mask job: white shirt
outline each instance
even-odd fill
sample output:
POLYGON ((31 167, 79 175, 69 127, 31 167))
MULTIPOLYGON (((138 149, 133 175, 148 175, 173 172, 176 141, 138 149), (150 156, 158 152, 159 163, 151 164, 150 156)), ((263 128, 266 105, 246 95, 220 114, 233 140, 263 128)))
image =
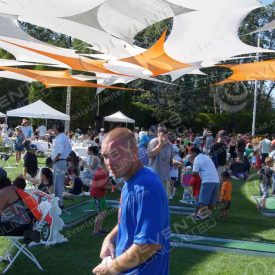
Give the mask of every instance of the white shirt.
POLYGON ((39 134, 39 136, 43 137, 47 134, 47 130, 45 126, 43 125, 42 125, 38 128, 39 134))
POLYGON ((32 126, 28 125, 29 126, 24 126, 22 127, 22 131, 24 135, 25 138, 31 138, 33 134, 33 130, 32 126))
POLYGON ((4 124, 0 125, 2 129, 2 130, 6 135, 8 132, 8 125, 7 124, 4 124))
POLYGON ((217 170, 213 162, 208 156, 201 154, 200 154, 195 157, 193 165, 193 172, 197 172, 199 173, 202 180, 202 183, 209 182, 214 183, 218 183, 220 182, 217 170))
POLYGON ((275 159, 275 150, 273 150, 269 153, 269 157, 273 158, 274 161, 275 159))
POLYGON ((101 144, 102 144, 106 135, 105 133, 100 133, 98 136, 100 143, 101 144))
POLYGON ((139 138, 139 134, 136 132, 134 133, 136 142, 138 142, 139 138))
POLYGON ((261 149, 261 153, 264 154, 269 154, 271 146, 271 142, 270 140, 265 138, 266 139, 263 139, 260 143, 261 149))
POLYGON ((60 159, 67 159, 72 149, 69 139, 64 133, 61 133, 57 135, 57 136, 53 141, 53 147, 51 156, 53 160, 54 159, 55 159, 58 154, 61 154, 60 159))
MULTIPOLYGON (((178 166, 173 166, 170 173, 170 177, 173 177, 178 178, 179 174, 179 170, 178 166)), ((181 162, 182 160, 179 155, 174 155, 173 160, 178 161, 176 162, 181 162)))

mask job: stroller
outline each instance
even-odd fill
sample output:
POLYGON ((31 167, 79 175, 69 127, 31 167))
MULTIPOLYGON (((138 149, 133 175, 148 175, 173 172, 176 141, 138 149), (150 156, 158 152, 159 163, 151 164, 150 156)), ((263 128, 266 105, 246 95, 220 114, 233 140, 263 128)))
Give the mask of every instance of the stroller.
POLYGON ((36 258, 29 250, 26 245, 33 241, 37 243, 46 243, 50 237, 51 233, 51 227, 53 223, 53 219, 50 215, 51 203, 52 198, 48 195, 38 190, 33 190, 29 193, 26 192, 20 189, 16 189, 16 192, 20 199, 24 202, 25 206, 29 209, 29 215, 32 221, 32 224, 29 230, 24 231, 24 236, 6 236, 12 244, 10 248, 6 252, 4 256, 0 257, 0 261, 6 261, 9 263, 3 272, 3 274, 7 272, 18 257, 22 253, 34 263, 42 272, 43 269, 36 258), (17 252, 14 257, 11 255, 14 248, 17 248, 17 252))

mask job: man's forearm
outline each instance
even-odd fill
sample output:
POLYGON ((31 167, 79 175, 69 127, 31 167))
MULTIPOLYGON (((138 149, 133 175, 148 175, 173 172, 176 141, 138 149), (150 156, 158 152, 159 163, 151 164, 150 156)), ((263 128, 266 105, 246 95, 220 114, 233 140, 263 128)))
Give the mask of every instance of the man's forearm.
POLYGON ((155 148, 148 152, 148 157, 151 158, 155 157, 156 155, 160 153, 161 148, 159 145, 155 147, 155 148))
POLYGON ((113 243, 115 244, 117 236, 118 230, 118 225, 116 225, 113 229, 106 237, 107 238, 113 243))
POLYGON ((145 245, 139 245, 133 244, 132 246, 121 255, 112 261, 110 268, 110 271, 116 273, 120 273, 129 270, 138 266, 142 264, 152 257, 161 247, 161 246, 157 244, 145 245))
POLYGON ((58 159, 62 156, 61 155, 59 152, 53 160, 53 162, 56 162, 58 160, 60 160, 58 159))

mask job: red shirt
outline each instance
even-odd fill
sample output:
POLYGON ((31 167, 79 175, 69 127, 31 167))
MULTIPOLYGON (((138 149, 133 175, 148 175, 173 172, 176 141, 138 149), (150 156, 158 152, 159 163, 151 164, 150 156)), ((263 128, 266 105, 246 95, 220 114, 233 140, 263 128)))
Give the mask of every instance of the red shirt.
POLYGON ((93 197, 100 198, 105 196, 106 194, 106 189, 108 182, 108 174, 104 169, 100 168, 98 168, 95 173, 93 177, 92 183, 90 189, 90 196, 93 197))

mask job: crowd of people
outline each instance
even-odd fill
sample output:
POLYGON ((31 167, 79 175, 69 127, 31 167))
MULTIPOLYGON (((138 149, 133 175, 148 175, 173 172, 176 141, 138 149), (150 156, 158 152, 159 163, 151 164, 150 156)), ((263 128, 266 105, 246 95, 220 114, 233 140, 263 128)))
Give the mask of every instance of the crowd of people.
MULTIPOLYGON (((116 128, 108 133, 102 128, 98 134, 90 128, 85 135, 79 128, 74 132, 65 133, 64 124, 58 123, 49 131, 43 125, 33 131, 28 119, 23 119, 22 124, 16 127, 13 136, 13 147, 16 154, 16 165, 23 159, 23 172, 12 184, 5 171, 0 169, 0 208, 2 235, 12 223, 17 225, 12 233, 17 234, 29 226, 28 216, 23 215, 26 210, 15 192, 16 188, 37 188, 46 193, 53 194, 59 198, 59 207, 64 208, 63 199, 87 193, 91 196, 92 208, 97 212, 93 232, 97 236, 106 236, 101 253, 102 258, 109 258, 109 269, 121 272, 128 270, 141 270, 142 268, 167 270, 169 258, 169 216, 168 205, 178 192, 182 192, 182 202, 195 206, 194 217, 197 221, 211 217, 214 208, 220 207, 220 217, 224 218, 228 216, 232 198, 233 180, 246 180, 253 169, 258 172, 260 182, 259 186, 262 198, 257 207, 265 209, 270 192, 275 193, 275 180, 273 169, 275 154, 275 139, 266 134, 261 141, 248 134, 229 134, 220 129, 215 137, 210 130, 206 129, 200 134, 194 134, 191 130, 180 133, 168 130, 164 125, 131 131, 124 128, 116 128), (116 189, 121 190, 121 197, 118 224, 110 233, 102 227, 106 215, 106 203, 105 199, 107 190, 113 191, 116 189), (37 147, 32 141, 39 138, 52 142, 51 156, 47 157, 43 168, 38 166, 37 155, 37 147), (72 150, 74 141, 78 138, 87 140, 87 157, 82 158, 72 150), (128 260, 136 253, 140 254, 140 261, 134 265, 128 260), (154 255, 155 259, 150 267, 144 264, 154 255), (12 215, 11 208, 21 213, 21 221, 17 215, 12 215), (167 230, 166 236, 159 237, 160 232, 167 230)), ((94 274, 104 274, 105 265, 100 265, 94 269, 94 274)), ((9 134, 9 128, 4 124, 0 124, 0 132, 9 134)), ((161 271, 157 274, 168 274, 161 271)))

